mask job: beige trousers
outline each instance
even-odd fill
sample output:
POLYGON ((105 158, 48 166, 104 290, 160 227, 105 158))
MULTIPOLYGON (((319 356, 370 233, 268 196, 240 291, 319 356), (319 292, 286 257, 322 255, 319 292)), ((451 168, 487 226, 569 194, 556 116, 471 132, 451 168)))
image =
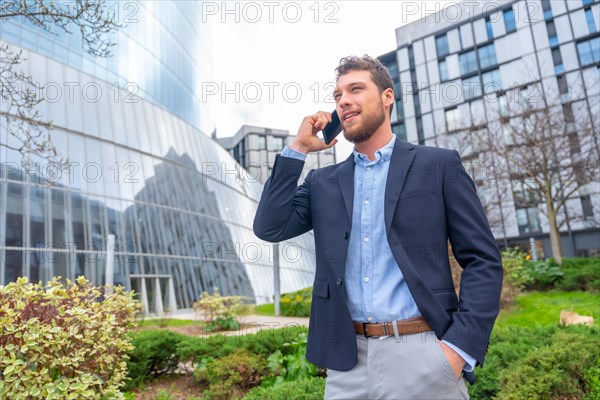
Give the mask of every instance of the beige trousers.
POLYGON ((469 398, 464 377, 456 378, 438 340, 432 331, 410 335, 391 336, 383 339, 372 337, 368 339, 361 335, 357 335, 358 363, 352 370, 346 371, 328 370, 325 391, 325 399, 383 399, 387 400, 406 399, 445 399, 460 400, 469 398))

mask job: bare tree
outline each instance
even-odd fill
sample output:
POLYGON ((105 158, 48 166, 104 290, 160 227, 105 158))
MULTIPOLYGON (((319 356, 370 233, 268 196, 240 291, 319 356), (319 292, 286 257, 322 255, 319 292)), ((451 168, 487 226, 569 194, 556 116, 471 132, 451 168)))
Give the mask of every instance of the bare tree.
MULTIPOLYGON (((44 101, 40 94, 43 87, 35 83, 32 77, 22 72, 18 66, 24 61, 21 51, 15 52, 8 43, 0 43, 0 93, 4 106, 0 113, 4 117, 1 128, 7 136, 2 135, 0 145, 22 153, 22 165, 26 170, 34 155, 63 165, 67 160, 58 157, 58 152, 51 140, 52 121, 46 120, 37 110, 37 105, 44 101), (13 140, 7 139, 9 134, 13 140)), ((97 57, 108 57, 113 44, 109 35, 122 27, 116 19, 114 11, 105 8, 105 0, 76 0, 65 2, 53 2, 41 0, 15 0, 0 3, 0 21, 17 18, 21 18, 51 34, 60 32, 71 33, 71 29, 79 30, 84 51, 97 57)))
POLYGON ((559 232, 562 225, 582 216, 576 215, 568 210, 567 205, 569 200, 580 197, 581 191, 600 182, 598 170, 600 155, 598 140, 598 127, 594 123, 594 117, 590 112, 598 104, 588 104, 591 99, 581 96, 579 101, 569 102, 542 89, 541 83, 531 83, 525 88, 521 87, 507 92, 501 97, 500 114, 500 129, 490 131, 494 145, 490 148, 506 165, 507 178, 512 182, 514 199, 516 207, 534 207, 547 217, 553 255, 558 263, 562 263, 562 251, 559 232))

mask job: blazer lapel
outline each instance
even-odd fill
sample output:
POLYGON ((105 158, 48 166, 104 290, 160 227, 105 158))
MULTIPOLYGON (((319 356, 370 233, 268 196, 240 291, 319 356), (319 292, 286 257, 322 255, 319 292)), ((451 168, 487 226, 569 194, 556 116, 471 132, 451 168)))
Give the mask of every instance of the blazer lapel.
POLYGON ((397 139, 395 143, 393 152, 391 157, 389 169, 386 182, 385 195, 384 215, 385 221, 386 231, 389 236, 393 217, 399 197, 410 168, 414 160, 415 154, 413 145, 404 141, 397 139))
POLYGON ((352 221, 354 190, 354 156, 352 153, 340 166, 338 170, 338 180, 340 188, 346 209, 349 221, 352 221))

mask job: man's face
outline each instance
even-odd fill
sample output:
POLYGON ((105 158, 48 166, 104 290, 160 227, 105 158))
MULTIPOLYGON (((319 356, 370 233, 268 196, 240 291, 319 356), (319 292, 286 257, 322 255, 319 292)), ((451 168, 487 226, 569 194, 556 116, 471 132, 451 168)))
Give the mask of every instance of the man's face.
POLYGON ((345 138, 349 141, 356 144, 363 142, 369 139, 385 121, 385 111, 382 99, 382 94, 372 79, 369 71, 358 70, 356 71, 351 71, 339 77, 337 82, 337 86, 333 94, 336 104, 336 109, 341 121, 345 138))

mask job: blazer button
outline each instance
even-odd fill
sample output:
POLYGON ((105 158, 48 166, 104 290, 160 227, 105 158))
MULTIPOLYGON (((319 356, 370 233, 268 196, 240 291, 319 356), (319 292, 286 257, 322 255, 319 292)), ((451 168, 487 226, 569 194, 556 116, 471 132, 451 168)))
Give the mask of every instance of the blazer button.
POLYGON ((342 283, 342 279, 340 278, 338 278, 336 284, 337 282, 337 284, 339 287, 342 283))
POLYGON ((349 232, 345 232, 344 239, 347 240, 348 240, 349 236, 349 232))

